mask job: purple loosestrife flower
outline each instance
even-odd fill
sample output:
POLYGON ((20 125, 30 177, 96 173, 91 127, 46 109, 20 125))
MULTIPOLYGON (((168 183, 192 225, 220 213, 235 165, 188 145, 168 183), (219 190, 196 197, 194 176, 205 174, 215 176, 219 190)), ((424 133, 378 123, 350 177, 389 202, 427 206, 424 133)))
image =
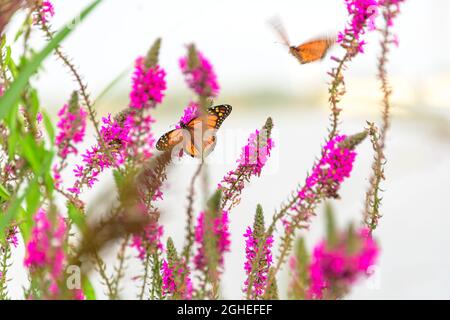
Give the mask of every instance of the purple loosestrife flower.
MULTIPOLYGON (((262 253, 260 254, 263 258, 264 263, 265 265, 258 270, 255 276, 252 290, 254 294, 251 299, 254 299, 258 296, 262 296, 265 292, 268 276, 269 270, 272 263, 272 255, 271 250, 273 243, 273 236, 269 236, 266 241, 262 248, 262 253)), ((258 240, 254 236, 251 227, 248 227, 244 236, 246 239, 246 260, 244 268, 248 276, 252 271, 252 266, 255 261, 259 251, 258 244, 258 240)), ((248 277, 244 284, 247 286, 250 284, 248 277)), ((243 291, 247 292, 248 287, 243 291)))
POLYGON ((375 17, 378 9, 378 0, 345 0, 347 9, 350 19, 350 20, 343 32, 339 32, 338 37, 338 43, 341 43, 344 48, 357 48, 357 51, 350 54, 355 55, 359 50, 362 54, 365 42, 362 38, 368 27, 370 31, 376 29, 370 17, 375 17))
POLYGON ((67 228, 65 221, 60 215, 56 215, 54 224, 52 223, 44 210, 40 209, 36 214, 34 218, 35 225, 32 230, 32 237, 26 245, 26 255, 24 261, 25 266, 30 269, 32 274, 39 274, 39 281, 42 281, 50 294, 50 297, 55 297, 59 294, 58 282, 60 282, 63 275, 63 267, 66 259, 64 249, 64 240, 66 236, 67 228))
POLYGON ((356 152, 354 150, 341 147, 340 143, 346 140, 346 135, 339 135, 328 142, 323 149, 322 156, 318 163, 314 167, 312 173, 307 177, 305 185, 299 192, 298 195, 301 202, 306 199, 312 199, 322 192, 328 197, 336 197, 338 189, 343 181, 350 176, 356 156, 356 152))
POLYGON ((128 117, 127 121, 130 125, 129 137, 130 141, 128 148, 127 153, 129 157, 133 157, 137 162, 142 162, 151 158, 153 155, 152 151, 154 147, 155 143, 155 139, 152 131, 152 126, 155 121, 150 115, 144 116, 132 112, 128 117))
POLYGON ((200 116, 200 107, 198 103, 194 102, 190 102, 186 108, 184 110, 183 116, 181 117, 179 122, 176 126, 177 129, 181 128, 181 123, 186 125, 193 119, 199 116, 200 116))
POLYGON ((244 235, 246 245, 245 249, 246 259, 244 266, 247 277, 244 283, 245 287, 243 292, 247 294, 247 299, 251 299, 254 300, 262 297, 266 290, 269 275, 269 271, 273 261, 272 254, 273 236, 271 235, 266 238, 265 233, 264 218, 262 208, 259 204, 256 211, 253 229, 248 226, 244 235))
POLYGON ((36 16, 35 24, 39 22, 39 21, 43 23, 44 24, 48 23, 51 18, 55 15, 55 12, 53 4, 49 1, 43 1, 38 10, 37 17, 36 16))
POLYGON ((309 218, 313 213, 314 208, 321 199, 332 198, 337 198, 340 186, 345 179, 349 177, 357 154, 354 150, 357 144, 361 143, 366 137, 368 133, 365 132, 351 136, 339 135, 327 142, 322 151, 322 155, 318 162, 314 165, 312 172, 307 177, 304 186, 297 192, 296 202, 291 206, 291 210, 297 214, 292 215, 292 222, 287 219, 283 220, 284 228, 291 233, 291 229, 292 225, 296 225, 301 221, 308 222, 309 218))
POLYGON ((193 288, 189 268, 183 258, 179 257, 176 251, 175 247, 171 238, 169 238, 167 242, 167 260, 163 260, 161 269, 162 277, 162 287, 163 295, 167 298, 188 300, 192 299, 192 294, 193 288))
POLYGON ((19 246, 18 245, 18 240, 17 236, 18 232, 18 228, 17 226, 13 226, 11 227, 10 227, 7 234, 6 239, 7 242, 15 247, 19 246))
POLYGON ((211 227, 207 225, 205 219, 205 213, 201 212, 198 218, 194 233, 195 235, 195 242, 198 247, 196 255, 194 257, 194 265, 197 270, 204 270, 207 266, 207 258, 205 255, 205 241, 214 241, 218 258, 219 267, 223 269, 224 259, 224 254, 230 251, 230 245, 231 243, 229 230, 229 219, 227 211, 223 211, 221 215, 213 219, 211 227), (205 239, 206 230, 205 229, 209 227, 213 229, 207 234, 213 234, 214 239, 205 239))
POLYGON ((154 107, 157 103, 161 103, 164 96, 164 92, 166 89, 166 80, 165 82, 166 73, 164 69, 157 65, 151 67, 147 67, 145 57, 140 57, 136 59, 135 65, 135 69, 132 80, 132 90, 130 94, 130 107, 137 109, 145 109, 150 107, 154 107))
POLYGON ((131 246, 137 250, 139 259, 144 260, 147 254, 157 253, 157 251, 162 252, 163 250, 163 245, 161 241, 162 237, 164 233, 164 227, 155 223, 150 223, 144 230, 142 235, 133 235, 132 239, 131 246))
POLYGON ((77 165, 73 171, 77 179, 72 188, 67 189, 72 193, 77 195, 81 193, 81 189, 85 184, 90 188, 98 181, 98 177, 100 173, 109 168, 122 165, 125 161, 127 154, 127 147, 132 141, 130 134, 132 127, 131 119, 127 118, 123 121, 113 120, 109 114, 108 117, 103 117, 102 121, 103 123, 100 132, 104 142, 109 151, 108 155, 103 152, 99 146, 94 146, 89 149, 82 155, 84 166, 77 165))
POLYGON ((223 192, 223 203, 222 207, 225 208, 228 204, 227 211, 240 202, 240 195, 245 185, 245 182, 248 182, 252 176, 260 176, 262 170, 266 163, 274 144, 270 136, 273 126, 272 119, 268 118, 265 125, 261 131, 257 130, 249 136, 247 144, 242 149, 241 156, 237 161, 238 165, 236 169, 228 172, 228 173, 217 187, 223 192))
POLYGON ((338 298, 345 294, 356 281, 363 276, 368 274, 371 266, 375 264, 379 251, 377 244, 371 237, 368 229, 364 228, 359 230, 356 234, 341 235, 337 244, 331 246, 325 241, 320 242, 314 249, 311 263, 309 267, 310 285, 308 292, 311 299, 331 298, 338 298))
POLYGON ((220 89, 215 72, 212 65, 206 57, 201 52, 197 51, 193 45, 190 44, 188 56, 180 58, 179 65, 189 87, 200 96, 205 97, 217 97, 220 89))
POLYGON ((400 12, 400 4, 405 1, 403 0, 377 0, 379 1, 379 5, 382 6, 386 7, 388 10, 385 12, 383 12, 387 21, 389 26, 393 26, 393 22, 395 18, 400 12))
MULTIPOLYGON (((81 193, 83 186, 92 187, 98 181, 98 177, 105 169, 122 167, 126 162, 132 166, 136 164, 141 164, 153 156, 152 151, 155 141, 151 128, 155 120, 144 112, 162 102, 166 88, 165 71, 157 65, 160 40, 158 39, 150 50, 146 58, 140 56, 136 61, 136 66, 132 81, 132 90, 130 94, 130 107, 120 113, 113 118, 109 116, 102 119, 103 125, 100 130, 100 134, 107 150, 103 150, 100 144, 94 145, 83 154, 83 165, 77 165, 74 172, 77 179, 73 187, 67 190, 77 196, 81 193)), ((161 192, 154 196, 161 197, 161 192)))
POLYGON ((86 127, 87 112, 79 105, 78 96, 77 92, 74 92, 71 97, 69 103, 64 105, 58 113, 59 120, 57 124, 58 133, 55 139, 55 143, 59 160, 59 162, 55 164, 52 169, 56 188, 60 188, 62 183, 61 176, 61 172, 67 165, 67 157, 71 154, 78 154, 77 144, 80 144, 83 140, 85 135, 86 127))
POLYGON ((66 103, 58 113, 59 120, 57 124, 59 131, 56 137, 55 142, 58 151, 58 156, 63 159, 72 154, 78 154, 78 151, 75 145, 81 143, 84 139, 86 128, 86 122, 87 112, 82 108, 78 106, 70 106, 66 103))

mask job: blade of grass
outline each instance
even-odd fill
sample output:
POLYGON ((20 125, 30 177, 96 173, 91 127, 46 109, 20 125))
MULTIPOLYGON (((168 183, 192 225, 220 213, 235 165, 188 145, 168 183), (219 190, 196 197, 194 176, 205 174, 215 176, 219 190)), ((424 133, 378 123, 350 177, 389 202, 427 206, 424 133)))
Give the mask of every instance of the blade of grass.
MULTIPOLYGON (((9 111, 16 103, 20 97, 21 93, 26 86, 31 76, 38 70, 42 63, 63 40, 75 29, 73 24, 67 24, 63 29, 56 34, 52 41, 49 42, 46 47, 34 56, 24 67, 7 92, 5 92, 4 96, 0 98, 0 119, 3 119, 7 115, 9 111)), ((103 1, 101 0, 94 1, 78 15, 77 14, 78 21, 82 21, 103 1)))
POLYGON ((127 76, 130 70, 131 70, 131 66, 127 66, 124 70, 113 79, 102 91, 97 97, 94 102, 94 105, 97 105, 99 101, 103 99, 109 92, 112 89, 126 76, 127 76))

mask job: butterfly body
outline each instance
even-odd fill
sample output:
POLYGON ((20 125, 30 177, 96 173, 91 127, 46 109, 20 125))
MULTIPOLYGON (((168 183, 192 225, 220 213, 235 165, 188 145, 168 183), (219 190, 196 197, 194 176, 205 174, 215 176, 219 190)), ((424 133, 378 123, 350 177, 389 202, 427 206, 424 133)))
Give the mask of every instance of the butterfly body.
POLYGON ((301 64, 305 64, 321 60, 325 57, 329 50, 336 42, 336 37, 326 36, 319 37, 308 41, 301 44, 297 46, 291 45, 286 31, 284 27, 279 18, 275 17, 271 22, 271 24, 275 31, 281 39, 283 44, 289 48, 289 53, 295 57, 301 64))
POLYGON ((313 40, 309 41, 298 46, 289 46, 289 52, 302 64, 310 63, 316 61, 321 60, 325 57, 328 51, 335 43, 335 39, 331 37, 324 37, 313 40))
POLYGON ((186 123, 180 122, 180 128, 172 130, 163 135, 157 142, 156 147, 158 150, 163 151, 177 147, 181 148, 186 152, 193 157, 204 158, 214 150, 216 143, 216 133, 224 121, 232 111, 232 107, 229 105, 219 105, 207 109, 207 112, 203 115, 194 118, 186 123))

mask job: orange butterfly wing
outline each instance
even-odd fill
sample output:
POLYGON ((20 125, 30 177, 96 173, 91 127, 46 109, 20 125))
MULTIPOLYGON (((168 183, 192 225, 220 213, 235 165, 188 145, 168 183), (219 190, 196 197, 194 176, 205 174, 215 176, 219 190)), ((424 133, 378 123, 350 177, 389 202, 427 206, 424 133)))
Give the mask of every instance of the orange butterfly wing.
POLYGON ((319 60, 323 59, 330 48, 335 42, 334 38, 329 37, 327 38, 323 38, 312 40, 295 47, 294 46, 290 47, 290 51, 299 61, 302 64, 310 63, 319 60))
POLYGON ((158 141, 156 145, 157 150, 164 151, 168 150, 168 149, 173 147, 182 142, 183 138, 183 129, 176 129, 171 131, 170 131, 163 135, 158 141))
MULTIPOLYGON (((193 119, 185 125, 185 129, 176 129, 168 132, 161 137, 156 144, 156 148, 161 151, 164 151, 175 146, 185 140, 184 150, 193 157, 207 156, 214 148, 216 144, 216 138, 214 134, 202 138, 202 148, 201 152, 194 142, 195 135, 194 131, 202 125, 202 120, 201 116, 193 119), (189 130, 190 137, 189 139, 185 139, 183 130, 189 130)), ((221 105, 208 108, 205 123, 207 129, 215 130, 219 129, 225 119, 228 117, 232 110, 231 105, 221 105)))
MULTIPOLYGON (((206 121, 205 121, 207 129, 219 129, 225 119, 228 117, 232 110, 232 107, 229 105, 220 105, 212 107, 207 110, 206 121)), ((188 129, 192 130, 196 128, 202 121, 201 116, 193 119, 186 125, 188 129)))
POLYGON ((192 157, 198 157, 202 154, 200 152, 195 145, 192 140, 188 140, 190 141, 187 141, 184 150, 192 157))

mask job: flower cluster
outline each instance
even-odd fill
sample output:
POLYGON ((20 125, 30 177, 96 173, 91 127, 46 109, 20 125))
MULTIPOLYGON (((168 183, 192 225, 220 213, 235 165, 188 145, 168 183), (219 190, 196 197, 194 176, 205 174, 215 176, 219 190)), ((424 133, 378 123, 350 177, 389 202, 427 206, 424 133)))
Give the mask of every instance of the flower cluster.
POLYGON ((9 228, 7 233, 6 240, 9 244, 14 246, 15 247, 19 246, 18 245, 18 240, 17 236, 18 232, 18 228, 17 226, 13 226, 9 228))
POLYGON ((153 253, 157 251, 163 251, 163 245, 161 239, 164 233, 164 227, 155 223, 150 223, 144 230, 143 235, 133 235, 132 239, 131 246, 137 250, 139 259, 144 260, 147 254, 153 253))
POLYGON ((338 43, 340 43, 347 48, 357 48, 359 52, 363 52, 363 48, 366 42, 361 38, 365 33, 367 27, 371 30, 375 29, 375 27, 372 17, 376 17, 376 13, 378 12, 378 0, 345 0, 348 13, 350 17, 350 21, 344 30, 338 34, 338 43))
POLYGON ((154 107, 157 103, 161 103, 164 96, 164 92, 166 89, 166 71, 157 65, 150 68, 146 66, 146 62, 144 57, 140 57, 136 59, 135 65, 135 69, 132 80, 132 90, 130 94, 130 107, 137 109, 144 109, 150 107, 154 107))
POLYGON ((130 126, 129 136, 129 140, 127 154, 138 162, 142 162, 151 158, 153 154, 152 151, 155 145, 155 138, 152 131, 152 126, 155 121, 153 117, 149 115, 143 115, 133 112, 131 112, 127 119, 127 122, 130 126))
POLYGON ((62 217, 57 214, 54 225, 52 223, 44 210, 40 209, 36 214, 34 218, 35 223, 32 232, 32 237, 26 246, 26 256, 24 262, 25 266, 31 269, 31 272, 34 272, 45 269, 49 270, 47 277, 49 292, 53 295, 58 295, 58 282, 63 274, 63 267, 65 260, 65 255, 63 247, 67 229, 66 223, 62 217))
POLYGON ((131 127, 130 118, 120 121, 116 119, 112 119, 111 114, 102 118, 103 125, 101 128, 100 133, 107 149, 108 153, 103 152, 100 146, 94 146, 89 149, 82 155, 84 165, 77 165, 73 171, 77 179, 74 184, 73 187, 68 189, 72 194, 80 194, 82 186, 87 185, 90 189, 98 179, 99 174, 108 168, 115 166, 119 166, 125 162, 127 149, 128 145, 131 141, 130 133, 131 127))
POLYGON ((269 137, 263 136, 268 133, 257 130, 248 137, 248 142, 242 149, 240 157, 237 161, 240 166, 244 167, 251 172, 251 174, 256 176, 260 176, 261 172, 267 161, 274 144, 273 140, 269 137))
POLYGON ((41 5, 39 6, 38 11, 38 15, 36 23, 39 22, 44 23, 44 24, 49 22, 49 21, 55 14, 55 12, 53 4, 49 1, 43 1, 41 5))
POLYGON ((331 298, 339 297, 346 293, 350 286, 356 282, 360 277, 369 273, 370 267, 375 264, 379 250, 377 245, 369 234, 368 229, 362 229, 353 235, 342 235, 337 244, 331 246, 325 241, 320 242, 314 249, 311 263, 309 267, 310 284, 309 291, 310 298, 315 299, 320 299, 324 297, 331 298), (349 239, 353 237, 356 239, 349 239))
POLYGON ((195 102, 190 102, 186 108, 184 110, 183 116, 181 117, 179 122, 176 127, 177 129, 181 128, 181 124, 187 125, 185 124, 187 124, 193 119, 199 116, 199 112, 200 108, 199 104, 195 102))
POLYGON ((105 169, 122 166, 125 162, 142 163, 151 158, 155 140, 151 129, 155 120, 151 116, 144 113, 151 107, 155 107, 157 103, 162 102, 166 88, 166 83, 165 79, 166 71, 156 64, 160 41, 156 41, 150 50, 148 59, 140 57, 136 60, 135 69, 132 79, 132 90, 130 94, 130 107, 114 117, 110 115, 102 118, 102 125, 100 132, 102 142, 90 148, 82 155, 84 165, 76 165, 74 172, 77 179, 72 187, 67 190, 73 194, 79 195, 85 184, 90 188, 98 181, 98 177, 105 169), (150 66, 147 60, 152 60, 150 66))
POLYGON ((230 251, 230 234, 228 229, 229 227, 229 219, 227 211, 223 211, 221 216, 214 218, 210 226, 205 220, 205 213, 201 212, 198 218, 196 227, 195 228, 195 242, 198 246, 197 252, 194 258, 194 265, 197 270, 203 270, 207 265, 207 259, 205 255, 205 241, 212 241, 215 243, 219 266, 221 268, 223 267, 224 259, 224 253, 230 251), (210 228, 209 237, 208 239, 205 238, 206 232, 206 228, 210 228))
POLYGON ((297 193, 301 204, 304 199, 312 200, 315 197, 321 193, 325 194, 328 197, 336 197, 338 189, 343 181, 350 176, 356 156, 356 152, 354 150, 347 148, 343 148, 341 144, 346 139, 346 135, 339 135, 328 142, 323 149, 322 156, 318 163, 314 167, 311 174, 307 178, 304 187, 297 193))
POLYGON ((188 300, 192 299, 193 284, 191 280, 189 268, 183 258, 179 257, 176 251, 175 247, 171 238, 169 238, 167 242, 167 260, 163 260, 161 269, 162 275, 162 289, 163 295, 167 298, 188 300))
POLYGON ((245 239, 245 252, 246 260, 244 264, 244 269, 246 273, 247 277, 244 283, 244 293, 246 293, 248 299, 254 300, 262 297, 266 292, 268 285, 269 273, 273 260, 272 255, 273 235, 266 235, 263 210, 261 206, 258 205, 255 213, 253 228, 247 227, 245 234, 243 235, 245 239))
POLYGON ((389 9, 389 14, 387 18, 388 24, 389 26, 393 26, 393 20, 400 12, 400 4, 406 0, 378 0, 379 5, 385 7, 389 9))
POLYGON ((261 131, 257 130, 249 136, 247 144, 243 148, 239 159, 237 160, 238 166, 235 170, 229 171, 227 175, 222 180, 218 187, 223 193, 224 199, 224 203, 231 202, 228 208, 230 208, 239 202, 239 197, 245 185, 245 182, 250 180, 251 176, 260 176, 262 170, 266 163, 274 144, 273 140, 271 138, 271 133, 273 126, 272 119, 269 117, 261 131))
POLYGON ((246 260, 244 266, 245 271, 248 276, 245 282, 245 286, 244 293, 251 289, 252 293, 252 299, 262 296, 265 292, 266 289, 269 271, 272 263, 272 253, 271 251, 273 243, 273 237, 272 235, 267 238, 264 244, 260 245, 261 237, 256 236, 251 227, 248 227, 245 234, 244 234, 246 246, 245 250, 246 260), (249 276, 254 273, 253 277, 249 276), (251 277, 253 281, 250 281, 251 277))
POLYGON ((63 159, 72 154, 77 154, 78 151, 75 145, 80 143, 83 141, 86 129, 86 122, 87 112, 82 108, 78 106, 69 106, 69 104, 65 104, 58 113, 59 120, 56 127, 59 129, 58 135, 56 136, 55 143, 58 149, 58 156, 63 159))
POLYGON ((189 87, 200 96, 205 97, 217 97, 220 89, 215 72, 212 65, 206 57, 200 52, 195 50, 194 46, 189 46, 189 56, 183 57, 179 60, 179 65, 183 73, 186 77, 186 81, 189 87))

